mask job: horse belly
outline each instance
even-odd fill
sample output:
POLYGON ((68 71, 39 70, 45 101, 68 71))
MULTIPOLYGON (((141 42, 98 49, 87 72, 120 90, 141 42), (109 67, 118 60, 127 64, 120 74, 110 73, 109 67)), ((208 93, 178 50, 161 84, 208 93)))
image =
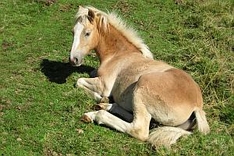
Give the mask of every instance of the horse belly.
POLYGON ((114 99, 115 103, 116 103, 120 106, 126 110, 130 112, 132 112, 133 109, 132 105, 133 93, 137 80, 138 78, 139 80, 139 76, 135 76, 135 77, 124 75, 126 76, 121 76, 117 78, 114 85, 111 93, 114 99))
POLYGON ((120 86, 115 86, 112 91, 112 95, 115 102, 116 103, 120 106, 126 110, 130 112, 132 112, 132 94, 135 84, 135 83, 132 84, 128 86, 130 87, 126 87, 128 88, 118 85, 120 86))
POLYGON ((177 126, 183 123, 187 120, 189 116, 181 114, 179 116, 179 113, 169 107, 167 107, 161 103, 161 106, 159 101, 158 103, 151 107, 149 106, 147 109, 148 111, 151 115, 154 120, 163 125, 173 126, 177 126))

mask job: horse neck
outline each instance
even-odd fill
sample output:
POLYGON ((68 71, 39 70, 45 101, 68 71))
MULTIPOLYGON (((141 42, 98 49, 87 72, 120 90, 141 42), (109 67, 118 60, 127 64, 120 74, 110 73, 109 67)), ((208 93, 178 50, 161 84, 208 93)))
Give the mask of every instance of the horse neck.
POLYGON ((108 59, 114 55, 121 55, 125 54, 136 53, 136 52, 141 53, 139 49, 134 45, 120 32, 114 27, 111 24, 109 27, 109 30, 106 32, 101 33, 99 43, 96 49, 95 49, 100 61, 101 62, 102 62, 107 59, 108 59))

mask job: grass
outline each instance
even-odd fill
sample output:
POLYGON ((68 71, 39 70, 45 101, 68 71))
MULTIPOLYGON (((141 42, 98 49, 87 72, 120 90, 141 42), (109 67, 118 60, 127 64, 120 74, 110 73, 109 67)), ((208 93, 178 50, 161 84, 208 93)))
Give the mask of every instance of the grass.
POLYGON ((62 0, 58 1, 48 0, 1 0, 0 5, 0 108, 0 154, 5 156, 12 155, 122 155, 230 155, 234 153, 234 144, 233 140, 234 134, 234 42, 234 4, 232 0, 211 0, 207 1, 197 0, 184 0, 180 2, 156 0, 139 1, 127 0, 99 2, 92 0, 77 1, 73 0, 62 0), (80 89, 74 88, 74 84, 79 77, 88 77, 90 72, 98 66, 98 60, 92 56, 88 56, 84 66, 77 68, 71 67, 67 61, 73 38, 71 31, 74 24, 74 17, 79 5, 92 5, 102 10, 114 10, 136 29, 150 48, 156 58, 167 62, 190 73, 201 87, 204 99, 204 106, 211 129, 211 134, 204 136, 195 131, 193 135, 179 140, 170 150, 165 149, 153 150, 149 144, 137 140, 126 135, 104 127, 92 124, 84 124, 79 119, 85 112, 90 111, 92 106, 95 102, 80 89))

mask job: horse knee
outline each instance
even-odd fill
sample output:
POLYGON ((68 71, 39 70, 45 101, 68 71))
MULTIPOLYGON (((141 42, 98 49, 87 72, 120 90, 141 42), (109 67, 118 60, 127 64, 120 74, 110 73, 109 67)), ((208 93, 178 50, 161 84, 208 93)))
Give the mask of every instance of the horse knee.
POLYGON ((86 81, 82 78, 80 78, 77 80, 76 87, 79 87, 83 86, 83 85, 85 82, 86 81))

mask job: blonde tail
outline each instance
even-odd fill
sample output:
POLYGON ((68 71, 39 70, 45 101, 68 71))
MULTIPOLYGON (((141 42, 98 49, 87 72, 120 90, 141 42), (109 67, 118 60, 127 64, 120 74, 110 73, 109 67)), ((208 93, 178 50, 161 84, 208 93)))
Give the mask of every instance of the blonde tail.
POLYGON ((153 129, 150 133, 149 135, 148 142, 152 144, 155 148, 162 146, 166 147, 170 147, 170 145, 176 143, 177 139, 178 139, 182 136, 186 135, 190 135, 192 133, 177 127, 172 127, 164 126, 166 127, 161 127, 153 129))
MULTIPOLYGON (((150 143, 157 148, 157 147, 161 146, 170 147, 170 145, 176 143, 177 139, 181 138, 180 137, 192 134, 192 133, 181 128, 177 127, 173 127, 165 126, 166 127, 161 127, 153 129, 150 133, 149 135, 148 142, 150 143)), ((207 134, 211 131, 210 130, 208 123, 206 119, 205 113, 202 109, 198 109, 194 111, 196 118, 198 129, 201 133, 206 134, 207 134)))
POLYGON ((202 109, 199 109, 194 111, 195 113, 195 114, 197 122, 198 129, 201 133, 206 134, 207 134, 211 131, 210 130, 205 114, 205 113, 202 109))

